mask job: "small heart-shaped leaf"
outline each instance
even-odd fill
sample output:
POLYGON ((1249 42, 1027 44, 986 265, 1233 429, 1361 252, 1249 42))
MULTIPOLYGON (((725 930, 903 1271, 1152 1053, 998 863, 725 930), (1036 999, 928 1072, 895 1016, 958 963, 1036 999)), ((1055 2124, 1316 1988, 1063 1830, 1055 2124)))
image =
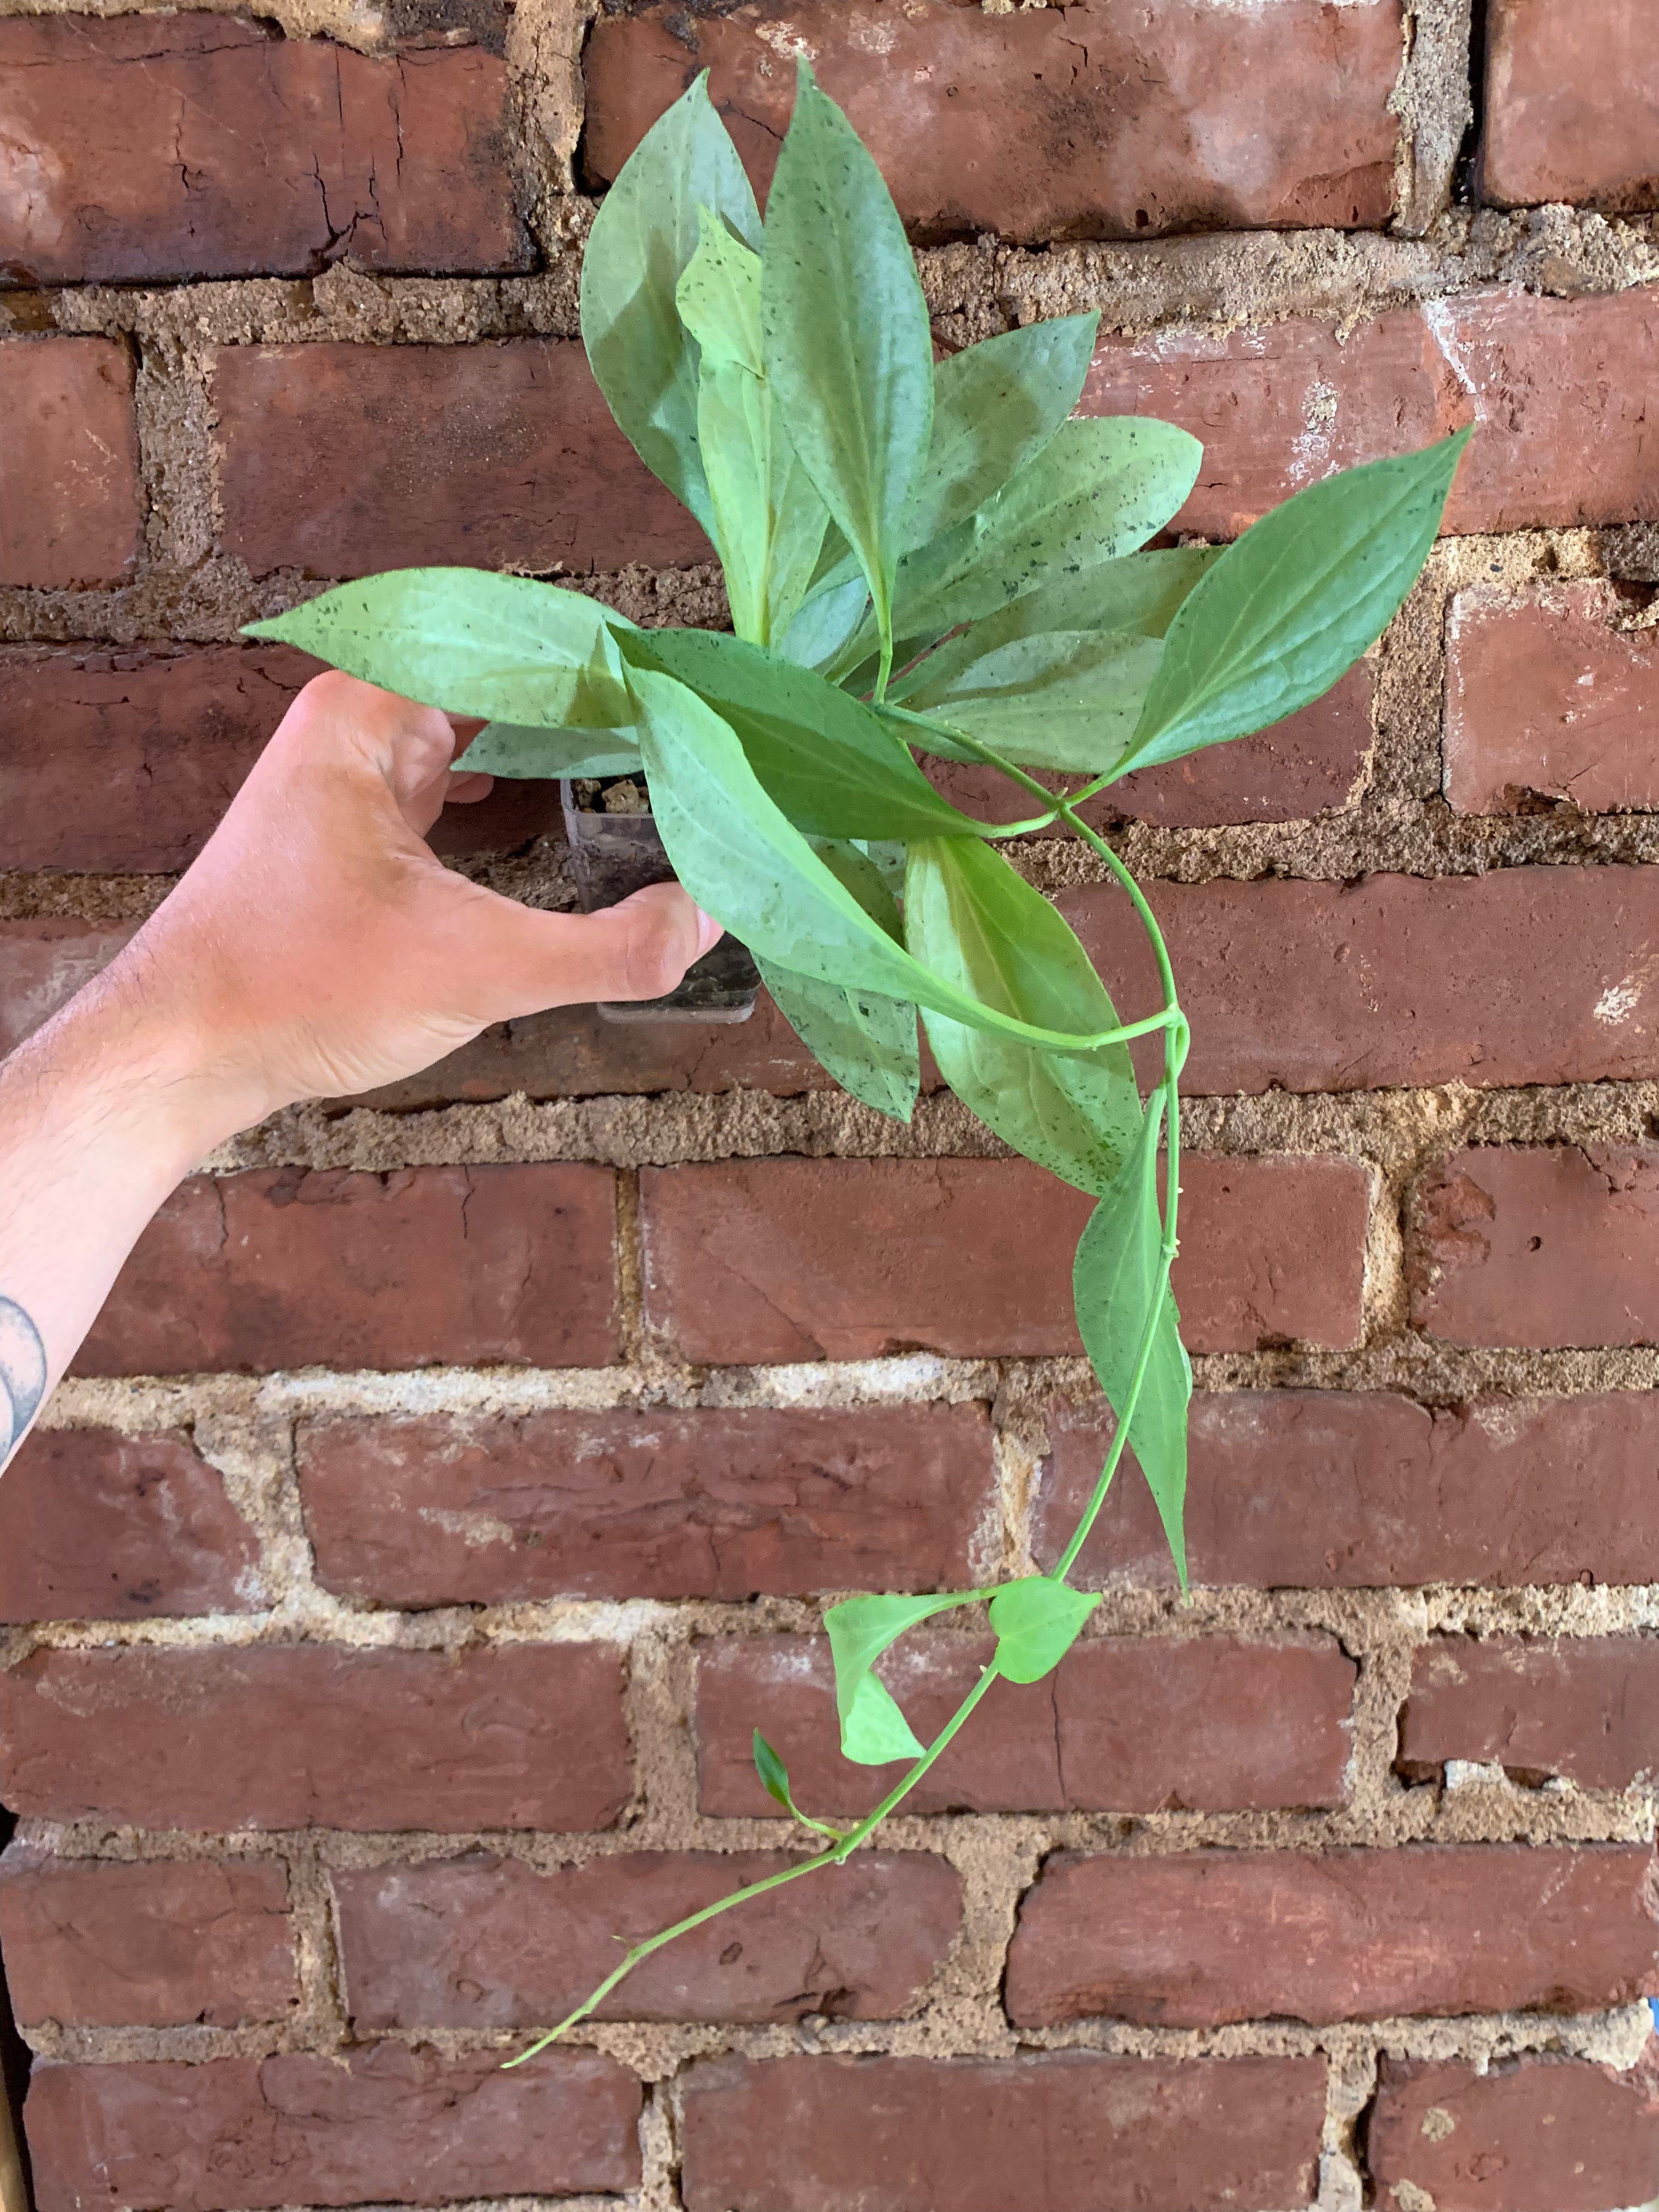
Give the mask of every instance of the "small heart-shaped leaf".
POLYGON ((991 1622, 999 1638, 994 1662, 999 1672, 1014 1683, 1031 1683, 1044 1678, 1058 1663, 1078 1637, 1089 1615, 1101 1601, 1101 1595, 1081 1593, 1047 1577, 1035 1577, 1008 1585, 993 1596, 989 1609, 991 1622))

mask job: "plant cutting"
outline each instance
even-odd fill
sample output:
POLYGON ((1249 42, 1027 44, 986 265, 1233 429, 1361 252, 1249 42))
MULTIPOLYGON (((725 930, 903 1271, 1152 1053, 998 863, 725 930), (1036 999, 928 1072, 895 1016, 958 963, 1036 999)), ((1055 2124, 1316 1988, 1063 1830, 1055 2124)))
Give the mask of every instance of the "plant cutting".
POLYGON ((1078 809, 1115 779, 1267 727, 1319 696, 1380 637, 1427 558, 1466 437, 1327 477, 1224 546, 1148 546, 1176 518, 1195 482, 1201 448, 1183 429, 1146 418, 1075 419, 1097 331, 1092 313, 1016 328, 935 362, 925 300, 901 221, 872 159, 804 62, 763 226, 748 180, 701 78, 647 134, 598 210, 583 266, 580 326, 593 372, 621 428, 709 534, 726 575, 734 633, 641 629, 588 597, 528 578, 429 568, 364 579, 251 628, 420 702, 488 720, 465 764, 506 776, 642 777, 667 855, 690 894, 750 950, 780 1009, 829 1073, 867 1107, 908 1121, 919 1096, 919 1018, 945 1081, 1000 1139, 1097 1200, 1074 1255, 1076 1324, 1115 1423, 1094 1494, 1053 1570, 985 1589, 854 1596, 826 1610, 843 1755, 902 1770, 873 1811, 845 1827, 799 1811, 785 1766, 757 1729, 754 1757, 765 1790, 823 1848, 640 1942, 535 2051, 586 2017, 645 1956, 757 1893, 842 1866, 915 1787, 996 1680, 1035 1684, 1055 1668, 1100 1601, 1068 1581, 1127 1449, 1152 1492, 1182 1583, 1189 1371, 1169 1276, 1179 1245, 1180 1074, 1189 1036, 1163 936, 1128 868, 1078 809), (1122 1019, 1073 930, 1006 857, 1008 839, 1057 824, 1082 840, 1115 883, 1155 957, 1161 1003, 1122 1019), (918 1622, 974 1604, 988 1606, 995 1652, 956 1715, 924 1746, 875 1668, 918 1622), (989 766, 1024 795, 1022 820, 990 824, 951 803, 924 771, 923 759, 989 766), (1128 1046, 1158 1039, 1162 1070, 1143 1103, 1128 1046))

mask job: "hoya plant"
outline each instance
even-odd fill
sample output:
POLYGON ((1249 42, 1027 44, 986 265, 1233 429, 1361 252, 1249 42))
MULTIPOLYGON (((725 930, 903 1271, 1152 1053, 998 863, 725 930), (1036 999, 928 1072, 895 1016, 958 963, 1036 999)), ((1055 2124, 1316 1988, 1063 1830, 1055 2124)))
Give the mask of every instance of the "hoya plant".
POLYGON ((902 223, 872 156, 804 62, 764 219, 701 78, 647 134, 599 210, 584 261, 580 325, 592 368, 621 429, 708 533, 724 568, 735 634, 640 629, 587 596, 528 579, 447 568, 398 571, 337 588, 252 630, 452 714, 487 718, 466 766, 513 777, 642 775, 667 856, 694 898, 750 947, 782 1013, 833 1078, 869 1108, 908 1121, 919 1093, 918 1015, 945 1080, 1000 1139, 1097 1200, 1074 1255, 1076 1326, 1115 1419, 1113 1439, 1090 1502, 1052 1571, 984 1589, 854 1596, 827 1609, 842 1753, 854 1763, 904 1766, 873 1811, 844 1828, 799 1811, 784 1765, 757 1729, 754 1756, 766 1790, 823 1846, 638 1944, 538 2050, 591 2013, 644 1956, 760 1892, 840 1867, 908 1795, 997 1680, 1035 1684, 1056 1667, 1099 1601, 1068 1582, 1127 1447, 1155 1498, 1182 1583, 1189 1370, 1169 1279, 1179 1238, 1179 1077, 1189 1035, 1157 921, 1121 860, 1077 810, 1115 779, 1271 726, 1323 693, 1384 631, 1429 553, 1465 437, 1333 476, 1294 496, 1227 547, 1146 548, 1182 508, 1200 468, 1200 445, 1184 430, 1147 418, 1074 419, 1097 331, 1092 313, 1018 327, 935 362, 927 310, 902 223), (1060 824, 1115 878, 1155 955, 1162 1003, 1121 1020, 1078 938, 1002 849, 1021 830, 1060 824), (884 1652, 930 1615, 987 1604, 995 1654, 953 1717, 924 1746, 874 1669, 884 1652), (1024 820, 991 824, 955 805, 923 769, 923 758, 993 768, 1026 797, 1024 820), (1127 1047, 1146 1036, 1161 1040, 1162 1072, 1143 1103, 1127 1047))

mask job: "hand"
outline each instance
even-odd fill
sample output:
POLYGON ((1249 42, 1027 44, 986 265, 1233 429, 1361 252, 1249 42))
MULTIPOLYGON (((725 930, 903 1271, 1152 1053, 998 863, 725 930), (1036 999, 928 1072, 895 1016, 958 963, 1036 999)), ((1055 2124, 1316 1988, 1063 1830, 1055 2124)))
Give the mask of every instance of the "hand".
POLYGON ((527 909, 444 868, 422 841, 446 803, 483 799, 492 779, 450 771, 456 735, 446 715, 331 671, 301 690, 210 842, 181 883, 106 975, 107 988, 163 1012, 191 1039, 185 1058, 214 1072, 232 1113, 225 1133, 302 1097, 356 1093, 416 1073, 496 1022, 568 1003, 657 997, 669 991, 721 933, 677 884, 655 885, 591 916, 527 909))

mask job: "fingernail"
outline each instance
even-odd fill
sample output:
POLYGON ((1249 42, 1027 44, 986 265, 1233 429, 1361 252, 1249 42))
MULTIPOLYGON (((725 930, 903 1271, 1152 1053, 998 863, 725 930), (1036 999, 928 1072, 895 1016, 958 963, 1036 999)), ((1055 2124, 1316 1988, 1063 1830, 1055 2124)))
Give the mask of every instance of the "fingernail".
POLYGON ((722 926, 699 907, 698 911, 698 943, 699 957, 711 950, 724 933, 722 926))

